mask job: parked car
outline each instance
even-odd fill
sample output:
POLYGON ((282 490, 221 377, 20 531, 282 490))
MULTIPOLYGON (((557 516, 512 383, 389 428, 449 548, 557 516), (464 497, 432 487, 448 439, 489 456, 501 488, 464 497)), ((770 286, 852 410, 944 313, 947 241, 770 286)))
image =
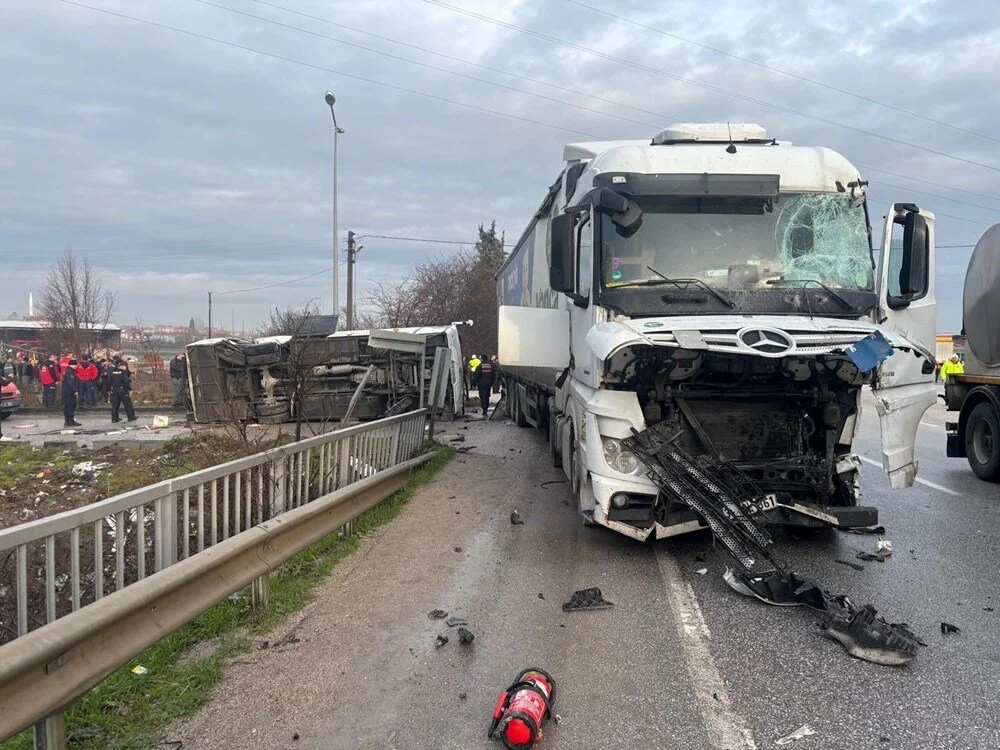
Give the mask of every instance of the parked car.
POLYGON ((22 402, 22 396, 16 384, 12 382, 11 384, 0 389, 0 420, 6 419, 20 409, 22 402))

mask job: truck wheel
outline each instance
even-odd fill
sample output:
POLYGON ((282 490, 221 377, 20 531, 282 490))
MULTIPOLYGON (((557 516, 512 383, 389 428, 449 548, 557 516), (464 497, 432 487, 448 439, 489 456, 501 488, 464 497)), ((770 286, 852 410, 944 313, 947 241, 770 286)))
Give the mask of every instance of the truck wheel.
POLYGON ((1000 415, 991 402, 982 402, 975 407, 970 414, 965 427, 965 444, 969 463, 976 476, 986 481, 1000 482, 1000 415))
POLYGON ((562 467, 562 458, 559 452, 558 445, 558 431, 553 401, 550 397, 548 404, 548 422, 547 424, 550 459, 553 467, 562 467))
POLYGON ((571 470, 571 478, 570 482, 572 494, 582 518, 582 522, 584 526, 594 526, 598 525, 593 519, 590 511, 584 512, 582 505, 582 500, 583 486, 581 478, 580 453, 576 446, 575 439, 575 433, 571 432, 569 443, 572 452, 569 458, 571 470))

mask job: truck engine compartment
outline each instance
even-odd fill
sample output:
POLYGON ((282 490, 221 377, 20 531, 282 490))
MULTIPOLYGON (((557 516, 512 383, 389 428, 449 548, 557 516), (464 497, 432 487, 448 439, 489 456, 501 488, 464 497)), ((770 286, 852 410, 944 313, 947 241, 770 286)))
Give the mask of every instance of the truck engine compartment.
POLYGON ((652 346, 631 346, 615 354, 607 363, 603 382, 608 389, 635 391, 647 426, 666 424, 678 435, 677 445, 691 455, 706 455, 725 461, 755 481, 766 492, 822 507, 857 505, 856 464, 844 459, 848 456, 858 410, 859 388, 870 381, 870 374, 862 373, 845 354, 826 354, 781 358, 718 353, 652 346))

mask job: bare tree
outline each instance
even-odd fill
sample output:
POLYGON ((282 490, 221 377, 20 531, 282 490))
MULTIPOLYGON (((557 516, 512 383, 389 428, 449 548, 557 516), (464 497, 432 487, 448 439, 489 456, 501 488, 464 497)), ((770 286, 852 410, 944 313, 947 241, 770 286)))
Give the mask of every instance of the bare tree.
POLYGON ((39 301, 39 312, 49 322, 48 342, 53 351, 63 352, 68 350, 79 354, 101 343, 101 334, 117 310, 117 299, 114 293, 104 288, 97 274, 86 259, 81 260, 69 246, 52 267, 44 280, 39 301))
MULTIPOLYGON (((310 319, 319 315, 319 305, 315 300, 311 300, 300 308, 273 309, 258 331, 259 337, 278 336, 294 337, 287 343, 288 354, 276 371, 265 376, 265 381, 273 378, 272 391, 279 390, 289 399, 290 410, 295 420, 295 441, 301 440, 302 426, 306 420, 305 400, 317 387, 318 383, 314 370, 317 363, 314 353, 308 339, 303 337, 309 326, 310 319)), ((265 382, 265 388, 270 386, 265 382)))

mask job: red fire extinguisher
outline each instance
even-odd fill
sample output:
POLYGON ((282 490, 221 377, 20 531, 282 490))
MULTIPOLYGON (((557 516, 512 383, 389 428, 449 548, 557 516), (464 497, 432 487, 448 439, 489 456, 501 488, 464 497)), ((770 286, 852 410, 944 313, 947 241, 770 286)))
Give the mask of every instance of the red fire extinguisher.
POLYGON ((512 750, 527 750, 543 738, 541 729, 544 718, 551 718, 551 710, 555 696, 555 686, 553 678, 542 669, 530 668, 521 672, 510 687, 499 696, 494 712, 488 736, 491 740, 499 733, 506 747, 512 750))

